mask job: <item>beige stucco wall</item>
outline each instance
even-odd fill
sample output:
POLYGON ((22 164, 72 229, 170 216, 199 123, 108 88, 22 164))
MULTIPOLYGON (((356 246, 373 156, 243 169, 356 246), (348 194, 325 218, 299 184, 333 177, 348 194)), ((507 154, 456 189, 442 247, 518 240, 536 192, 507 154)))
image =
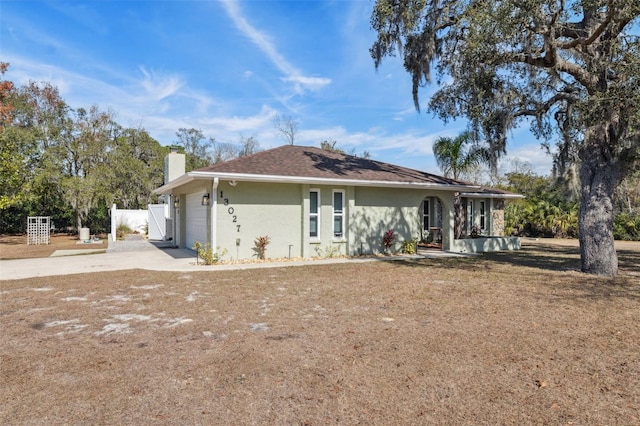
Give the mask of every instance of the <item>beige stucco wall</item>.
MULTIPOLYGON (((425 198, 438 199, 442 205, 442 228, 443 240, 442 249, 446 251, 481 251, 504 248, 505 241, 491 241, 478 248, 476 240, 471 248, 468 243, 454 240, 454 193, 434 190, 358 187, 240 182, 235 187, 226 181, 220 181, 218 187, 213 191, 213 181, 206 183, 201 181, 182 188, 184 192, 201 195, 208 189, 211 194, 211 205, 208 209, 207 226, 207 236, 221 252, 227 250, 224 259, 256 259, 254 240, 261 236, 269 236, 271 241, 266 250, 267 258, 305 257, 326 256, 330 253, 344 255, 376 254, 382 252, 382 236, 388 229, 392 229, 397 236, 392 252, 399 252, 403 241, 424 237, 422 230, 422 203, 425 198), (333 195, 336 190, 343 191, 345 212, 345 236, 337 239, 333 234, 333 195), (309 238, 309 190, 319 190, 319 238, 309 238)), ((492 200, 486 199, 487 229, 495 228, 497 220, 492 214, 493 206, 492 200)), ((178 238, 183 241, 187 229, 182 219, 177 228, 178 238)), ((183 193, 180 197, 180 218, 185 219, 186 197, 183 193)), ((435 202, 432 202, 432 216, 435 220, 435 202)), ((512 248, 512 242, 508 242, 506 248, 512 248)))
POLYGON ((396 242, 391 251, 400 251, 402 242, 422 237, 422 201, 428 197, 437 197, 442 202, 442 228, 445 244, 452 238, 453 226, 453 216, 451 211, 453 207, 453 195, 440 191, 432 191, 405 189, 355 187, 355 203, 350 214, 350 254, 366 254, 382 252, 382 236, 388 229, 392 229, 397 236, 396 242))
POLYGON ((302 201, 300 185, 240 182, 235 187, 224 181, 219 183, 216 196, 217 207, 216 244, 222 250, 228 250, 225 258, 242 259, 256 258, 254 241, 261 236, 269 236, 271 241, 266 250, 266 258, 279 258, 300 256, 302 239, 301 234, 302 201))
POLYGON ((391 228, 397 236, 395 244, 391 251, 399 251, 402 241, 411 239, 419 236, 421 227, 421 218, 419 214, 424 193, 411 190, 397 190, 386 188, 357 187, 354 191, 355 195, 354 203, 349 215, 350 220, 349 231, 351 254, 369 254, 382 252, 382 237, 391 228))
POLYGON ((477 253, 520 249, 521 245, 521 241, 519 237, 497 237, 464 238, 455 240, 449 251, 463 253, 477 253))
POLYGON ((443 204, 443 231, 446 248, 452 238, 453 226, 453 195, 440 191, 319 185, 300 185, 239 182, 234 188, 227 182, 220 182, 217 192, 217 208, 216 245, 227 252, 226 258, 255 258, 254 241, 258 236, 268 235, 272 240, 266 251, 267 257, 303 257, 326 256, 331 252, 335 255, 356 255, 382 252, 382 235, 389 229, 393 229, 397 236, 393 251, 400 251, 402 241, 421 237, 422 223, 422 202, 425 197, 438 197, 443 204), (335 191, 343 191, 345 212, 345 234, 343 238, 333 237, 333 195, 335 191), (309 238, 309 193, 312 189, 319 192, 319 238, 309 238))

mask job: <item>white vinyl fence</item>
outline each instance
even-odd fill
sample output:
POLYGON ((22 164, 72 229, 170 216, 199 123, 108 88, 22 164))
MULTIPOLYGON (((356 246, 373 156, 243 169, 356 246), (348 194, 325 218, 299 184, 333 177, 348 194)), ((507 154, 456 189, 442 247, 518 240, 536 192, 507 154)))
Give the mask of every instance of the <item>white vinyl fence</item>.
POLYGON ((157 241, 170 239, 171 235, 166 234, 172 230, 172 226, 167 225, 167 221, 169 216, 169 204, 148 204, 148 236, 149 240, 155 240, 157 241))
POLYGON ((114 203, 111 210, 111 237, 114 242, 116 240, 117 228, 121 225, 125 225, 133 231, 143 234, 148 234, 148 238, 152 240, 164 240, 166 237, 166 219, 168 216, 168 205, 164 204, 150 204, 148 209, 143 210, 123 209, 118 209, 114 203))

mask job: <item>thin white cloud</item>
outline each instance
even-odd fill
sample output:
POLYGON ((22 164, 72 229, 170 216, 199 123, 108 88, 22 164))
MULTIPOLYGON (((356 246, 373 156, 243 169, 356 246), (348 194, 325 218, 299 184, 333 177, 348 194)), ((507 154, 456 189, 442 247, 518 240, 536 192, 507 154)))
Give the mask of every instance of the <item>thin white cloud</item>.
POLYGON ((291 64, 277 49, 274 43, 269 39, 268 35, 260 31, 248 22, 248 21, 243 15, 238 4, 237 0, 223 0, 222 3, 228 15, 232 20, 238 29, 258 47, 285 76, 283 80, 294 84, 295 91, 299 94, 303 93, 305 89, 312 90, 317 90, 331 83, 331 79, 320 77, 311 77, 303 75, 301 71, 291 64))
POLYGON ((177 75, 163 75, 152 71, 148 71, 143 67, 139 67, 144 77, 140 84, 145 89, 146 95, 159 101, 175 94, 181 89, 184 84, 182 80, 177 75))
POLYGON ((251 116, 235 116, 227 117, 218 115, 214 117, 202 119, 201 122, 203 126, 214 129, 218 133, 224 134, 250 132, 251 133, 262 130, 266 127, 273 127, 273 120, 277 113, 275 110, 267 106, 263 106, 258 114, 251 116))
POLYGON ((546 151, 539 142, 531 142, 533 143, 524 144, 511 148, 507 147, 507 155, 499 162, 507 168, 511 161, 511 160, 516 159, 524 163, 529 163, 536 174, 541 175, 549 175, 551 172, 553 160, 551 156, 546 151))
POLYGON ((331 83, 331 79, 319 77, 309 77, 298 75, 292 75, 283 79, 284 81, 293 82, 296 93, 301 94, 303 93, 305 88, 311 90, 318 90, 327 85, 331 83))
POLYGON ((404 121, 405 117, 418 115, 418 113, 415 108, 415 106, 411 105, 411 107, 406 108, 400 111, 396 112, 393 118, 394 121, 404 121))
MULTIPOLYGON (((186 112, 206 117, 210 114, 210 107, 217 103, 209 96, 189 88, 183 80, 176 75, 164 74, 140 68, 143 77, 118 75, 111 81, 95 78, 66 69, 37 62, 17 56, 8 55, 10 66, 7 78, 19 85, 24 85, 31 81, 46 81, 57 87, 62 97, 73 108, 90 106, 97 103, 101 108, 110 109, 116 112, 118 121, 122 120, 124 125, 130 122, 139 122, 141 118, 148 125, 174 121, 167 115, 176 115, 178 108, 186 106, 186 112)), ((195 127, 185 122, 181 121, 181 127, 195 127)), ((147 128, 153 136, 156 127, 147 128)), ((163 134, 165 126, 163 125, 158 128, 163 134)))
POLYGON ((391 135, 384 132, 377 128, 373 128, 366 132, 350 132, 342 126, 329 127, 331 128, 305 130, 299 133, 298 139, 308 145, 319 146, 321 141, 337 141, 337 146, 348 151, 353 149, 357 150, 366 150, 373 154, 393 150, 397 150, 403 155, 429 156, 433 154, 431 148, 433 141, 442 133, 428 133, 412 130, 408 130, 403 133, 398 133, 391 135))

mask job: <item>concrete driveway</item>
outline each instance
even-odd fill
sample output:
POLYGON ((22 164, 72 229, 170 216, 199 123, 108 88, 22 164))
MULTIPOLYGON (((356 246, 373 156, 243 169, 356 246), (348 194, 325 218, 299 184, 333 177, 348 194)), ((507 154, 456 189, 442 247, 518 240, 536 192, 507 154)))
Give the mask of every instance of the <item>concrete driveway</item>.
POLYGON ((195 253, 180 249, 156 247, 152 243, 142 240, 140 241, 110 241, 108 250, 65 250, 55 252, 51 257, 45 258, 18 259, 0 260, 0 279, 5 280, 94 272, 134 269, 165 270, 174 271, 195 269, 195 253))
MULTIPOLYGON (((315 261, 302 261, 232 264, 223 264, 207 266, 196 263, 195 251, 171 247, 167 242, 149 242, 145 240, 130 240, 128 241, 109 241, 109 248, 94 251, 90 250, 67 250, 60 252, 55 252, 51 257, 43 258, 0 260, 0 280, 10 280, 58 275, 78 274, 95 272, 137 269, 160 271, 189 271, 193 272, 202 271, 245 269, 288 266, 298 266, 311 263, 318 264, 354 261, 350 259, 331 259, 315 261)), ((363 261, 368 259, 359 259, 363 261)))
POLYGON ((141 239, 123 241, 109 241, 109 246, 105 253, 103 249, 88 255, 89 250, 55 252, 51 257, 45 258, 0 260, 0 280, 10 280, 58 275, 80 274, 95 272, 137 269, 160 271, 187 271, 192 272, 268 268, 290 266, 316 265, 338 263, 371 262, 381 260, 401 260, 410 257, 416 258, 454 256, 465 256, 460 254, 435 251, 415 256, 401 256, 386 258, 365 257, 361 258, 335 258, 316 260, 297 260, 277 262, 263 262, 209 265, 196 264, 195 251, 171 247, 168 242, 151 242, 141 239))

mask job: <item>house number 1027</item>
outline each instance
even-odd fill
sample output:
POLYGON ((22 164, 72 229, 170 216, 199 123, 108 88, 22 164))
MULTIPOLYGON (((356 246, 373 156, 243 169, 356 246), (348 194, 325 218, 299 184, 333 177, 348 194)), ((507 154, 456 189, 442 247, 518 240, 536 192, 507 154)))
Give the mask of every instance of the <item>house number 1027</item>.
POLYGON ((234 215, 234 209, 231 205, 230 207, 229 204, 229 199, 228 198, 224 198, 223 191, 221 191, 220 194, 221 198, 223 198, 224 205, 229 207, 228 208, 227 210, 228 214, 232 216, 232 222, 236 224, 236 228, 237 232, 241 232, 240 231, 241 224, 237 224, 237 215, 234 215))

